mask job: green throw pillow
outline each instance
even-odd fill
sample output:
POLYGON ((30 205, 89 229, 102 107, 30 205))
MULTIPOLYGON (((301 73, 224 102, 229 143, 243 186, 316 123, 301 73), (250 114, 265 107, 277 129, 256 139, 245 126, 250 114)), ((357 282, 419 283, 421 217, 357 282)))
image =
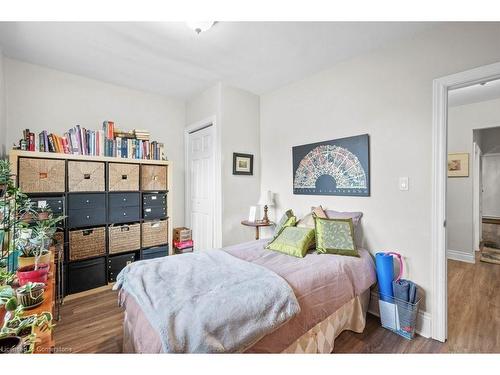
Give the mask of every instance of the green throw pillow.
POLYGON ((281 232, 285 227, 295 226, 297 222, 297 218, 294 216, 293 211, 290 209, 283 214, 281 218, 276 224, 276 225, 273 236, 273 240, 276 239, 281 232))
POLYGON ((272 242, 268 244, 267 249, 273 250, 297 257, 304 257, 306 254, 312 242, 314 242, 314 230, 309 228, 300 228, 292 226, 290 227, 285 227, 277 237, 272 242))
POLYGON ((315 217, 316 248, 318 253, 325 253, 360 257, 355 244, 353 223, 351 218, 345 219, 330 219, 315 217))

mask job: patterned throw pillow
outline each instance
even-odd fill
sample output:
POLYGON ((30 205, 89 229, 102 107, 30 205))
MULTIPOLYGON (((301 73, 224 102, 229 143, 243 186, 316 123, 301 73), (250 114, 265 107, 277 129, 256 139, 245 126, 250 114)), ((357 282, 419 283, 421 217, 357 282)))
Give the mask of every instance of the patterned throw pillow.
POLYGON ((290 209, 284 213, 280 219, 276 224, 273 236, 274 240, 281 232, 285 227, 291 226, 295 226, 296 224, 296 218, 293 213, 294 212, 290 209))
POLYGON ((318 253, 325 253, 360 257, 359 256, 354 239, 354 231, 352 219, 328 219, 315 217, 315 224, 316 246, 318 253))
POLYGON ((311 213, 310 213, 306 215, 298 222, 297 226, 300 227, 311 228, 315 229, 314 215, 321 218, 328 218, 328 217, 321 205, 316 207, 311 207, 311 213))
POLYGON ((314 240, 314 230, 309 228, 285 227, 282 231, 266 248, 267 249, 273 250, 297 257, 304 257, 311 244, 314 240))

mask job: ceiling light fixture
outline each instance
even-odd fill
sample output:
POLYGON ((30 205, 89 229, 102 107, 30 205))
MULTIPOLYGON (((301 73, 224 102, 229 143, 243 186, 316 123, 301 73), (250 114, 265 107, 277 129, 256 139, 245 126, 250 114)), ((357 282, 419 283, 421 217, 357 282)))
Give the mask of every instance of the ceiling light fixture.
POLYGON ((205 31, 209 30, 216 22, 217 21, 187 21, 186 23, 188 27, 195 31, 198 34, 205 31))

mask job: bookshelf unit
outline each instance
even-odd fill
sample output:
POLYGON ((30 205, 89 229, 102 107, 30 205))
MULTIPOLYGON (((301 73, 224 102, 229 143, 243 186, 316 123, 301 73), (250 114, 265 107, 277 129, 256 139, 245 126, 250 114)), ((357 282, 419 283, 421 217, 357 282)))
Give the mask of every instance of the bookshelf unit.
MULTIPOLYGON (((172 177, 172 165, 170 161, 65 154, 57 153, 11 150, 9 154, 10 163, 18 186, 30 186, 25 193, 32 199, 57 198, 63 201, 63 214, 67 216, 63 223, 64 247, 63 276, 59 282, 65 295, 76 293, 103 286, 112 281, 121 268, 131 261, 175 254, 172 244, 172 204, 173 200, 171 191, 172 177), (102 228, 104 228, 104 251, 75 260, 70 258, 70 231, 75 239, 76 232, 92 233, 95 229, 102 241, 102 228), (103 178, 102 184, 94 184, 99 191, 77 189, 70 192, 69 168, 74 168, 74 161, 84 162, 94 166, 99 166, 99 179, 103 178), (110 230, 121 226, 134 228, 136 233, 137 223, 142 228, 139 232, 141 246, 132 245, 130 249, 124 249, 122 244, 119 253, 110 253, 110 230), (116 168, 120 164, 138 167, 138 189, 123 190, 119 187, 110 191, 110 168, 116 168), (57 191, 50 191, 50 187, 44 187, 42 191, 36 191, 30 181, 26 182, 33 173, 41 179, 50 180, 50 174, 63 174, 65 183, 55 184, 57 191), (155 236, 149 233, 161 227, 160 236, 156 235, 156 244, 144 246, 143 231, 149 230, 148 240, 155 236), (54 163, 54 167, 48 173, 36 171, 30 165, 54 163), (132 207, 115 207, 118 201, 133 200, 132 207), (152 176, 150 170, 162 172, 152 176), (148 205, 158 198, 153 207, 148 205), (85 203, 90 204, 89 208, 84 207, 85 203), (59 168, 65 168, 63 173, 59 168), (146 186, 148 190, 142 188, 146 186)), ((79 169, 77 173, 83 173, 90 180, 89 174, 79 169)), ((82 186, 95 186, 87 181, 82 186)))

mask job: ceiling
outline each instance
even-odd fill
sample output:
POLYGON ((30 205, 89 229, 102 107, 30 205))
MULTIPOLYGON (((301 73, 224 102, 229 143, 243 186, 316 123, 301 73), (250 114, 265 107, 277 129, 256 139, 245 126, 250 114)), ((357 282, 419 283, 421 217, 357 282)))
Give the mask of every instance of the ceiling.
POLYGON ((483 85, 477 84, 449 91, 448 100, 448 105, 451 107, 481 102, 500 98, 500 80, 494 80, 490 81, 483 85))
POLYGON ((115 22, 58 23, 54 22, 0 22, 0 45, 5 56, 79 75, 120 85, 184 99, 188 98, 219 81, 258 94, 264 93, 329 67, 338 62, 386 45, 399 42, 427 29, 435 27, 438 23, 382 22, 218 22, 209 30, 198 35, 182 22, 151 23, 115 22))

